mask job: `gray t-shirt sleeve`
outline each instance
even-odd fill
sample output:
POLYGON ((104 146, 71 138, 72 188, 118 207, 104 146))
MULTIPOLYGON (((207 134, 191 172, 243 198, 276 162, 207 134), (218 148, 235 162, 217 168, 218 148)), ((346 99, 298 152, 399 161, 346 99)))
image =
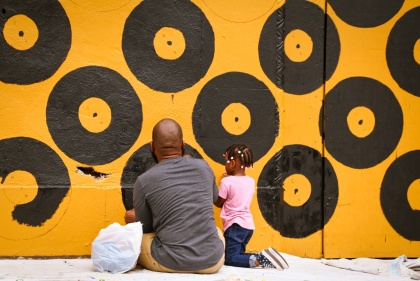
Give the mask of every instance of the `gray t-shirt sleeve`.
POLYGON ((219 193, 219 191, 218 187, 215 182, 214 180, 213 185, 213 203, 217 201, 219 193))
POLYGON ((206 161, 202 160, 201 160, 204 164, 205 168, 208 170, 209 174, 209 176, 213 178, 213 185, 212 189, 213 195, 213 203, 217 201, 219 193, 219 190, 217 185, 215 181, 215 176, 213 171, 210 167, 206 161))
POLYGON ((137 179, 134 188, 134 192, 133 199, 135 215, 135 221, 138 221, 142 223, 143 233, 149 233, 154 232, 153 225, 153 220, 152 213, 148 205, 147 204, 145 196, 144 191, 141 186, 139 179, 137 179))

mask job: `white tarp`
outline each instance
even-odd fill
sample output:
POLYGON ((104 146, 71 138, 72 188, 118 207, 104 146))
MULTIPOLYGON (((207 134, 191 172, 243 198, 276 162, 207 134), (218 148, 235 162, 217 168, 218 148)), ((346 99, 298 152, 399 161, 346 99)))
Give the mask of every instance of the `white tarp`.
POLYGON ((410 259, 409 261, 405 255, 402 255, 397 258, 393 260, 387 260, 366 258, 346 259, 342 258, 342 259, 331 260, 323 259, 321 261, 323 264, 335 267, 354 271, 378 275, 390 276, 394 276, 409 277, 415 280, 420 280, 420 258, 416 259, 410 259))

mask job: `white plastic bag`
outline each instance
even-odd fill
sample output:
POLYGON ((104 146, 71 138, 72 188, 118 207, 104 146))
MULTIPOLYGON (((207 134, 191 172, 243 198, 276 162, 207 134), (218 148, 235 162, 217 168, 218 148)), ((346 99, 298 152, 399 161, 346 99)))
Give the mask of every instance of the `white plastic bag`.
POLYGON ((143 231, 142 230, 142 226, 140 222, 132 223, 122 226, 118 223, 114 223, 108 226, 107 228, 100 230, 99 234, 92 243, 92 248, 91 257, 94 269, 100 272, 123 273, 132 269, 136 266, 137 260, 139 256, 141 248, 141 243, 143 231))

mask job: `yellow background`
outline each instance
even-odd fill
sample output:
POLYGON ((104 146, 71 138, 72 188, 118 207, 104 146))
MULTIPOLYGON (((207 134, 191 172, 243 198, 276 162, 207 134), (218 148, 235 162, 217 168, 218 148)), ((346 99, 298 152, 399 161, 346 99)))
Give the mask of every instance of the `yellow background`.
MULTIPOLYGON (((306 95, 292 95, 279 90, 268 78, 261 68, 258 53, 259 36, 266 20, 275 10, 285 3, 280 0, 248 1, 206 0, 194 0, 212 25, 215 37, 215 52, 213 61, 206 75, 194 85, 173 95, 152 90, 138 80, 129 69, 122 51, 122 35, 125 22, 131 11, 142 1, 136 0, 115 1, 109 0, 91 1, 61 0, 70 22, 72 33, 71 47, 66 59, 59 69, 49 78, 44 81, 28 85, 20 85, 0 83, 0 139, 15 137, 31 137, 47 144, 58 154, 67 167, 71 183, 71 189, 53 217, 40 227, 32 227, 18 224, 10 215, 16 202, 28 202, 36 193, 36 184, 31 176, 19 171, 9 175, 0 188, 0 256, 82 256, 90 254, 91 243, 101 229, 114 222, 123 224, 124 208, 122 203, 120 181, 123 169, 131 155, 139 148, 150 141, 152 128, 161 118, 170 117, 179 122, 183 129, 185 142, 197 149, 213 169, 218 182, 224 172, 224 167, 210 159, 196 141, 193 132, 191 115, 198 95, 205 84, 218 75, 233 71, 248 73, 260 80, 269 88, 278 104, 280 115, 280 133, 271 149, 247 173, 257 181, 267 161, 286 144, 302 144, 316 149, 330 161, 336 172, 339 184, 339 201, 333 216, 325 228, 305 238, 297 239, 285 238, 267 224, 260 212, 256 195, 251 206, 256 228, 247 250, 253 252, 272 246, 283 252, 305 257, 395 257, 403 254, 413 257, 420 256, 420 241, 408 241, 401 236, 389 225, 380 207, 379 192, 385 171, 397 157, 409 151, 420 149, 420 98, 410 94, 401 89, 391 76, 386 62, 385 51, 388 35, 397 20, 407 11, 420 4, 417 0, 407 0, 399 12, 389 22, 374 28, 357 28, 347 24, 337 17, 331 7, 322 0, 312 1, 328 12, 337 27, 341 43, 341 50, 338 65, 331 79, 318 89, 306 95), (141 100, 143 113, 142 130, 136 142, 125 154, 108 164, 94 166, 95 171, 108 174, 107 178, 98 180, 78 172, 76 167, 85 165, 70 158, 57 147, 50 134, 46 122, 46 107, 49 95, 58 81, 68 73, 78 68, 91 65, 104 66, 116 71, 129 81, 141 100), (325 94, 342 80, 354 76, 362 76, 374 78, 389 87, 394 93, 402 108, 404 116, 403 134, 397 148, 387 159, 372 168, 364 169, 352 169, 338 162, 324 149, 318 126, 318 117, 325 94)), ((418 208, 420 200, 420 184, 414 184, 410 191, 410 199, 418 208)), ((223 226, 219 217, 219 209, 215 208, 216 225, 223 226)), ((110 114, 105 106, 99 109, 105 116, 110 114)), ((415 48, 416 58, 420 57, 419 48, 415 48)), ((306 36, 301 42, 309 42, 306 36)), ((297 32, 295 36, 305 36, 297 32)), ((35 29, 29 25, 28 30, 35 29)))

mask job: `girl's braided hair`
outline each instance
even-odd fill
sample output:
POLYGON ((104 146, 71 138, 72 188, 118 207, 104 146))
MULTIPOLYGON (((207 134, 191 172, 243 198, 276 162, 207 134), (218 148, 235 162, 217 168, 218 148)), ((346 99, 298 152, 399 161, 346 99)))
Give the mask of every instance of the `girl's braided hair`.
POLYGON ((229 146, 226 151, 224 155, 227 155, 227 160, 234 159, 240 162, 242 168, 249 168, 253 167, 253 153, 251 148, 245 144, 234 144, 230 146, 229 146))

